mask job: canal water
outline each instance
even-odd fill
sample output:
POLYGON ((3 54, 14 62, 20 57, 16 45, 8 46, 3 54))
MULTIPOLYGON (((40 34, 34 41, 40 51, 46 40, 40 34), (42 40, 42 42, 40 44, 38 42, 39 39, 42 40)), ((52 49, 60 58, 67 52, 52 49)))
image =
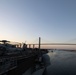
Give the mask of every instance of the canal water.
MULTIPOLYGON (((57 50, 53 50, 52 52, 50 49, 48 54, 47 54, 49 58, 48 59, 49 60, 45 59, 46 63, 47 63, 48 60, 50 64, 48 65, 47 66, 43 74, 44 75, 76 75, 76 51, 69 51, 57 50)), ((46 55, 44 56, 47 58, 46 55)))

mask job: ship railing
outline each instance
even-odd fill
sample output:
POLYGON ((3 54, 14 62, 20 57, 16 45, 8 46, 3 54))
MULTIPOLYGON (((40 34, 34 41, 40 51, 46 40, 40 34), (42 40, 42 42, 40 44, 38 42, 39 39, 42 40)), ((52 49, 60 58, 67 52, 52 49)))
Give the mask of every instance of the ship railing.
POLYGON ((2 74, 9 71, 9 70, 13 69, 17 67, 17 61, 12 59, 13 58, 3 58, 1 59, 0 60, 0 74, 2 74))

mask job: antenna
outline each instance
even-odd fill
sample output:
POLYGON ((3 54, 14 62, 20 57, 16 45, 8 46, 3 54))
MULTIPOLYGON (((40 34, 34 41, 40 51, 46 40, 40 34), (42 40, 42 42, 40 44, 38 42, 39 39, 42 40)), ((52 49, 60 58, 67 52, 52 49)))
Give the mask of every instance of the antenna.
POLYGON ((39 37, 39 56, 41 56, 42 55, 40 50, 41 46, 41 37, 39 37))
POLYGON ((39 37, 39 51, 40 49, 41 41, 41 37, 39 37))

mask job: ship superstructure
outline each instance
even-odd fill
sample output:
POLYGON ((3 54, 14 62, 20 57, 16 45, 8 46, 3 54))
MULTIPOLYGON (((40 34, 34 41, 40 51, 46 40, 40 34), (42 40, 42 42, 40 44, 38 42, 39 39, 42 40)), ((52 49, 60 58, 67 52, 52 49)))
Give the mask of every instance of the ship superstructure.
MULTIPOLYGON (((34 67, 37 59, 39 59, 39 56, 40 58, 42 53, 46 53, 47 50, 43 49, 42 48, 41 50, 39 45, 39 49, 37 48, 32 49, 34 48, 27 48, 27 44, 23 43, 21 47, 21 44, 20 43, 18 44, 10 44, 10 41, 4 40, 0 41, 1 42, 2 42, 0 45, 0 75, 5 75, 3 74, 10 75, 22 75, 22 73, 23 73, 28 69, 31 67, 34 67)), ((39 44, 40 45, 40 41, 39 44)))

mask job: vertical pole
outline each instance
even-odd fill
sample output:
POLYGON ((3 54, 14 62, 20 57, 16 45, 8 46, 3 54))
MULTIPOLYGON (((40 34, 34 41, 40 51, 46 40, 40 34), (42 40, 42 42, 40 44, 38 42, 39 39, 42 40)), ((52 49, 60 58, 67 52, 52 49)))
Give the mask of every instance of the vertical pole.
POLYGON ((39 36, 39 56, 41 56, 41 50, 40 52, 41 44, 41 38, 39 36))
POLYGON ((41 38, 39 36, 39 52, 40 50, 41 38))

